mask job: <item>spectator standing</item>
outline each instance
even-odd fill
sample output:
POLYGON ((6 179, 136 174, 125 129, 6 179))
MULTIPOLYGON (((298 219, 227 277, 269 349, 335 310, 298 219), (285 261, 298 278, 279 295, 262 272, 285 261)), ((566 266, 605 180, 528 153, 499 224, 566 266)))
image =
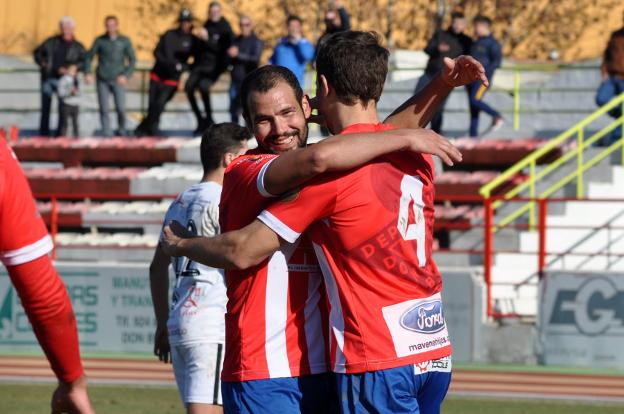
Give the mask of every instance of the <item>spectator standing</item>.
POLYGON ((203 28, 193 40, 193 53, 194 60, 189 77, 186 82, 185 89, 191 108, 197 119, 197 127, 193 135, 200 135, 214 123, 212 112, 210 96, 210 88, 227 68, 227 51, 232 43, 234 35, 229 23, 222 15, 221 5, 217 2, 212 2, 209 6, 208 19, 203 28), (200 109, 195 94, 195 90, 199 90, 204 106, 204 115, 200 109))
POLYGON ((276 65, 283 66, 291 70, 296 76, 301 86, 304 86, 305 67, 314 57, 315 49, 311 42, 303 37, 302 28, 302 21, 298 16, 290 15, 287 20, 287 36, 282 38, 276 46, 269 63, 276 65))
MULTIPOLYGON (((70 16, 65 16, 59 21, 61 33, 47 39, 33 51, 35 63, 40 67, 41 81, 41 115, 39 133, 42 136, 50 136, 49 122, 52 99, 57 90, 59 80, 67 66, 73 64, 78 65, 78 70, 82 70, 84 62, 86 51, 83 45, 75 39, 75 21, 70 16)), ((59 114, 62 110, 62 104, 59 100, 59 114)), ((60 129, 58 127, 55 135, 59 135, 60 129)))
POLYGON ((235 38, 233 44, 228 50, 228 54, 231 59, 232 68, 231 71, 231 84, 229 92, 231 122, 238 123, 241 110, 241 104, 239 100, 239 93, 243 80, 247 74, 258 67, 264 44, 256 35, 253 28, 253 22, 249 16, 244 15, 240 17, 239 25, 240 27, 240 35, 235 38))
MULTIPOLYGON (((463 54, 468 55, 472 44, 472 39, 464 33, 466 26, 465 16, 460 12, 454 12, 451 16, 451 25, 445 30, 437 30, 427 44, 424 50, 429 57, 424 73, 419 80, 415 90, 415 94, 424 88, 434 77, 438 75, 444 66, 444 58, 455 58, 463 54)), ((431 129, 440 135, 442 128, 444 107, 446 103, 446 98, 440 105, 438 110, 433 116, 431 122, 431 129)))
POLYGON ((329 34, 350 30, 351 29, 350 18, 348 13, 340 0, 334 0, 329 2, 329 5, 325 15, 325 22, 326 28, 323 36, 329 34))
MULTIPOLYGON (((602 67, 603 73, 603 79, 597 91, 595 100, 598 106, 603 106, 615 97, 624 92, 624 27, 612 33, 605 51, 602 67)), ((622 129, 619 125, 612 133, 599 141, 599 145, 609 146, 622 136, 622 129)), ((617 119, 622 116, 622 107, 619 105, 608 112, 610 116, 617 119)))
MULTIPOLYGON (((502 48, 500 44, 494 37, 491 32, 491 19, 485 16, 479 15, 474 18, 473 22, 475 35, 477 38, 471 46, 471 55, 483 65, 490 85, 492 85, 493 76, 496 69, 501 66, 502 58, 502 48)), ((475 82, 467 86, 468 90, 470 111, 470 129, 469 134, 472 138, 478 136, 479 115, 482 110, 493 118, 492 124, 482 135, 495 131, 503 125, 504 121, 500 113, 491 107, 482 100, 488 88, 479 82, 475 82)))
POLYGON ((158 135, 160 117, 167 103, 174 95, 178 87, 181 75, 188 66, 188 60, 191 55, 193 39, 192 34, 192 23, 193 17, 189 9, 183 9, 178 18, 179 24, 178 28, 169 30, 162 35, 155 49, 154 54, 156 61, 150 75, 148 113, 135 130, 135 136, 153 136, 158 135))
POLYGON ((69 65, 65 70, 63 75, 58 82, 58 96, 61 103, 62 101, 59 125, 59 136, 67 136, 69 121, 72 123, 73 135, 76 139, 80 136, 79 129, 79 119, 80 93, 79 84, 77 76, 77 65, 69 65))
POLYGON ((118 128, 115 135, 123 136, 127 135, 125 108, 125 88, 134 70, 136 62, 134 50, 130 39, 118 33, 118 20, 116 16, 109 16, 104 19, 106 33, 97 37, 87 55, 85 65, 86 83, 93 83, 92 66, 93 57, 98 56, 98 64, 96 72, 96 87, 98 100, 100 120, 102 129, 102 135, 106 137, 112 136, 109 117, 109 94, 112 92, 116 110, 118 128))

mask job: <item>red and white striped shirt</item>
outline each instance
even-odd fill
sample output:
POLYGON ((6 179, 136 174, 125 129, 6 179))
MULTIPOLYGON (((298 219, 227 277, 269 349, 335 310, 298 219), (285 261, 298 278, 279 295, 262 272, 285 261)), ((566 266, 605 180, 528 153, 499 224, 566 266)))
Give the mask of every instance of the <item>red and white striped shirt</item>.
POLYGON ((0 138, 0 261, 6 266, 15 266, 32 261, 52 251, 53 245, 44 223, 35 205, 29 185, 13 152, 5 141, 0 138))
MULTIPOLYGON (((440 292, 442 288, 441 276, 431 256, 434 218, 433 162, 430 156, 402 152, 381 157, 366 165, 345 173, 328 174, 311 181, 297 196, 272 205, 258 217, 286 241, 294 242, 305 230, 312 240, 326 283, 330 305, 331 350, 332 370, 341 373, 355 373, 387 369, 445 357, 451 354, 451 346, 443 314, 440 292)), ((369 132, 392 128, 384 125, 359 124, 346 129, 341 133, 369 132)))
MULTIPOLYGON (((329 371, 327 345, 327 318, 325 290, 312 245, 307 238, 302 237, 256 266, 242 271, 226 271, 226 281, 228 300, 226 317, 226 350, 222 375, 223 381, 240 381, 284 377, 293 377, 329 371)), ((220 220, 222 232, 239 229, 251 223, 260 212, 273 200, 264 188, 263 181, 264 173, 276 155, 260 154, 238 157, 226 170, 220 206, 220 220)))

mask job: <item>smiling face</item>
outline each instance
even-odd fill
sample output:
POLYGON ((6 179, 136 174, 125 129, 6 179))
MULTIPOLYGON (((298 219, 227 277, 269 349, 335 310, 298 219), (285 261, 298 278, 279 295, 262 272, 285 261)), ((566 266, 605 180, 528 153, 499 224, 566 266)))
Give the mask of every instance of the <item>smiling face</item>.
POLYGON ((311 111, 307 96, 303 97, 301 102, 298 101, 292 88, 285 81, 280 81, 267 92, 254 91, 249 96, 250 119, 248 120, 260 147, 269 152, 280 153, 293 150, 306 145, 308 130, 306 119, 310 116, 311 111))

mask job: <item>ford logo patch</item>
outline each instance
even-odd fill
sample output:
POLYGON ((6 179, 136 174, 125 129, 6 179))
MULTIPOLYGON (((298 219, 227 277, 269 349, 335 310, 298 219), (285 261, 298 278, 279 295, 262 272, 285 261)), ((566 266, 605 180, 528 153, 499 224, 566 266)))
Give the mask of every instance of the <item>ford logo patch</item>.
POLYGON ((411 308, 404 313, 400 319, 400 323, 403 328, 420 333, 430 334, 438 332, 444 329, 445 323, 442 310, 442 303, 438 300, 420 303, 411 308))

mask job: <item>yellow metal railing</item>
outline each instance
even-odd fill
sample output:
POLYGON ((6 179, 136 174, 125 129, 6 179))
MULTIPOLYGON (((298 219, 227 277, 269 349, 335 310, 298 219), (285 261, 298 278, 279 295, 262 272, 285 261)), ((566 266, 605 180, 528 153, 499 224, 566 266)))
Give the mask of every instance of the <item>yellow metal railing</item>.
MULTIPOLYGON (((480 194, 486 199, 490 198, 495 190, 502 185, 507 183, 519 173, 528 170, 528 179, 509 190, 501 197, 504 198, 491 204, 494 209, 499 208, 508 200, 526 191, 529 198, 547 198, 571 182, 576 179, 576 196, 580 198, 584 197, 584 173, 617 150, 621 150, 622 163, 624 166, 624 141, 622 137, 589 160, 585 159, 585 150, 620 126, 624 124, 624 92, 578 123, 526 157, 502 173, 491 182, 481 187, 480 194), (536 184, 567 162, 576 159, 576 167, 574 171, 559 180, 537 195, 536 184), (584 135, 587 127, 599 118, 618 106, 623 106, 623 115, 588 138, 584 135), (543 168, 538 172, 536 167, 539 160, 563 144, 570 144, 571 148, 559 158, 543 168)), ((493 228, 493 232, 508 225, 523 215, 528 214, 529 227, 534 230, 536 223, 536 201, 530 201, 503 217, 493 228)))

